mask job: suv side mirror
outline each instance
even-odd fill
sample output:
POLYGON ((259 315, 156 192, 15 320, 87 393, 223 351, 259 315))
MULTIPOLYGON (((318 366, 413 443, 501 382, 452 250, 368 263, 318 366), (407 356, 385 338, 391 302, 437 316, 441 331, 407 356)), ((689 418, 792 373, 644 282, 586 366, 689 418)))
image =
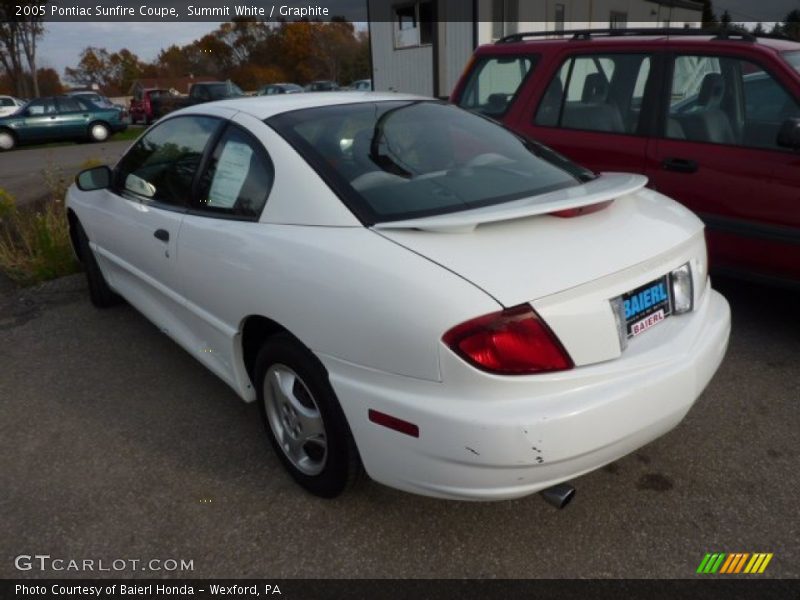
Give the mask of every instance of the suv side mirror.
POLYGON ((796 118, 789 118, 782 124, 777 137, 777 145, 783 147, 800 150, 800 119, 796 118))
POLYGON ((88 169, 81 172, 77 175, 75 181, 78 188, 82 191, 92 191, 109 188, 112 180, 112 170, 106 165, 88 169))

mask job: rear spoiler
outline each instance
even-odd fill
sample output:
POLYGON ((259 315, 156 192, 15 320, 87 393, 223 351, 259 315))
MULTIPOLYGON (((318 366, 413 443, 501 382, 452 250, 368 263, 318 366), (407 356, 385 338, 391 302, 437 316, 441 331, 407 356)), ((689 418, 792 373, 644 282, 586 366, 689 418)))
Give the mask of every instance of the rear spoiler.
POLYGON ((501 204, 448 214, 398 221, 378 223, 372 226, 375 230, 413 229, 437 232, 464 233, 472 232, 478 225, 489 223, 512 220, 579 208, 610 201, 622 196, 633 193, 643 188, 649 180, 644 175, 621 173, 604 173, 595 179, 584 184, 501 204))

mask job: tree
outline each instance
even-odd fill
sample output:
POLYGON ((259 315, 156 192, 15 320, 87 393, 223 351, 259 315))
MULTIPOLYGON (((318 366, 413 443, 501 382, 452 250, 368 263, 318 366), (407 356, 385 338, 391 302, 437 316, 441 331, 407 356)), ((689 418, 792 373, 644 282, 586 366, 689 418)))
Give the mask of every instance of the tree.
POLYGON ((314 50, 313 55, 315 60, 318 64, 321 78, 337 81, 341 79, 344 64, 352 61, 354 52, 354 26, 350 23, 338 21, 334 22, 314 24, 311 30, 314 50))
POLYGON ((702 28, 716 28, 718 24, 718 21, 713 9, 711 0, 702 0, 703 7, 702 12, 702 28))
POLYGON ((231 59, 239 66, 251 61, 252 52, 271 34, 271 29, 265 22, 239 17, 230 22, 222 23, 220 27, 214 34, 231 49, 231 59))
POLYGON ((40 93, 41 95, 46 96, 57 95, 63 93, 64 89, 56 70, 52 68, 40 68, 37 72, 37 77, 40 93))
POLYGON ((110 93, 121 94, 127 94, 134 81, 142 76, 143 66, 138 57, 125 47, 123 49, 110 55, 108 60, 109 72, 109 81, 106 82, 106 86, 113 88, 110 93))
POLYGON ((73 83, 79 86, 94 86, 103 87, 107 85, 112 75, 112 68, 110 64, 110 56, 108 52, 105 48, 101 48, 89 46, 82 51, 80 61, 75 68, 66 67, 65 72, 65 77, 73 83))
POLYGON ((192 72, 191 62, 185 47, 179 47, 176 45, 171 45, 165 50, 162 49, 156 60, 160 75, 167 77, 184 77, 192 72))
POLYGON ((36 97, 40 96, 36 59, 37 41, 44 33, 44 27, 41 21, 41 17, 30 17, 19 21, 18 26, 18 36, 27 61, 30 75, 32 80, 33 94, 36 97))
POLYGON ((17 6, 31 4, 31 0, 24 0, 20 2, 9 0, 0 0, 0 64, 19 95, 28 96, 31 82, 34 94, 39 95, 36 61, 36 48, 37 42, 44 32, 41 17, 28 16, 24 17, 17 17, 17 6), (27 62, 29 78, 25 76, 24 62, 27 62))
POLYGON ((788 13, 783 22, 782 31, 783 35, 792 39, 800 41, 800 10, 795 9, 788 13))
POLYGON ((766 34, 766 30, 764 28, 762 23, 758 22, 752 31, 752 33, 756 36, 762 36, 766 34))

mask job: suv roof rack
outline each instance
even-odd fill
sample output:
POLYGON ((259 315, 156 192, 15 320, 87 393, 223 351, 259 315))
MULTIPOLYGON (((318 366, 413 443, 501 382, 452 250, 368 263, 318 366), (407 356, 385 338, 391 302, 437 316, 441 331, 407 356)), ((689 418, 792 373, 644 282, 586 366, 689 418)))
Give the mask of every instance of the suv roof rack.
POLYGON ((571 40, 588 40, 594 37, 613 37, 653 35, 710 36, 717 40, 732 40, 737 39, 743 41, 754 42, 758 39, 751 32, 722 28, 709 29, 687 28, 615 28, 613 29, 588 29, 539 31, 510 34, 498 40, 496 44, 501 44, 519 42, 529 38, 552 36, 571 36, 571 40))

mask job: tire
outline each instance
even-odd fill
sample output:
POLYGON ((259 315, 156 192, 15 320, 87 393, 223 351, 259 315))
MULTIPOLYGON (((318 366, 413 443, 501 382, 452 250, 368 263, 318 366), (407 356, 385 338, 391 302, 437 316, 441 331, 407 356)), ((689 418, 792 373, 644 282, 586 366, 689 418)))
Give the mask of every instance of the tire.
POLYGON ((106 308, 121 304, 122 298, 110 289, 100 269, 89 243, 88 237, 80 223, 76 221, 75 223, 78 252, 81 261, 86 275, 89 289, 90 299, 93 305, 98 308, 106 308))
POLYGON ((89 127, 89 138, 94 142, 103 142, 107 140, 110 135, 110 131, 107 125, 103 123, 97 122, 93 122, 89 127))
POLYGON ((309 492, 322 498, 335 498, 357 480, 361 472, 361 464, 352 435, 324 368, 317 358, 290 334, 282 333, 269 338, 259 353, 255 365, 255 379, 259 405, 268 438, 277 456, 294 480, 309 492))
POLYGON ((6 130, 0 130, 0 151, 9 151, 13 149, 16 145, 16 140, 13 134, 6 130))

